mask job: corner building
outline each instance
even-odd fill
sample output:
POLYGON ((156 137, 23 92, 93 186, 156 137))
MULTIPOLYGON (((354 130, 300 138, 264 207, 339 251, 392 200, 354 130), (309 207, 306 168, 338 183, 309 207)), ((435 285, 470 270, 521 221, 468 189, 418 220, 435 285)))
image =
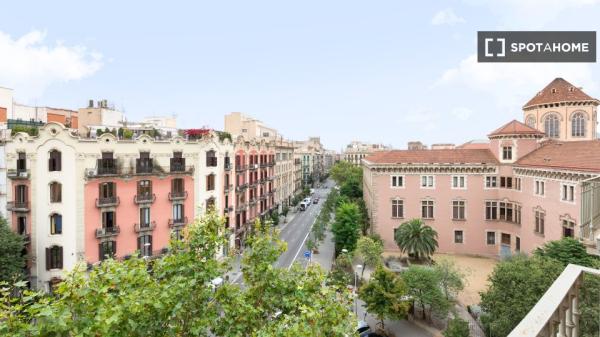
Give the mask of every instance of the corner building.
POLYGON ((590 253, 600 254, 600 141, 596 140, 597 107, 600 102, 558 77, 524 106, 525 123, 513 120, 488 135, 489 142, 473 148, 467 144, 458 148, 433 150, 401 150, 376 153, 362 160, 364 197, 370 216, 373 231, 381 235, 387 250, 398 250, 394 237, 394 231, 401 223, 418 217, 438 231, 439 252, 502 257, 518 252, 530 252, 546 242, 574 236, 583 242, 590 253))

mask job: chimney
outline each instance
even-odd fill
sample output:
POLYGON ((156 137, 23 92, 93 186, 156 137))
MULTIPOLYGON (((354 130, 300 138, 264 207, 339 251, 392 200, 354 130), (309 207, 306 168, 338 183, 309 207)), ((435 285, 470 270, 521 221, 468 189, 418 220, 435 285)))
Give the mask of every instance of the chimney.
POLYGON ((88 108, 92 108, 94 107, 94 103, 93 99, 90 99, 88 102, 88 108))

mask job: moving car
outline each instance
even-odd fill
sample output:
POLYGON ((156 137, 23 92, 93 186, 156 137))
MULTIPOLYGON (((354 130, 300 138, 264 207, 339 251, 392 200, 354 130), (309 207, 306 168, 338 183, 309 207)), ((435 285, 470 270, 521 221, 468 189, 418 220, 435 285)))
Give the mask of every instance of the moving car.
POLYGON ((309 204, 304 201, 299 204, 299 210, 301 211, 305 211, 308 207, 309 204))
POLYGON ((318 204, 319 200, 319 198, 314 198, 313 200, 313 204, 318 204))
POLYGON ((302 201, 308 204, 312 203, 311 202, 311 198, 309 197, 306 198, 302 201))

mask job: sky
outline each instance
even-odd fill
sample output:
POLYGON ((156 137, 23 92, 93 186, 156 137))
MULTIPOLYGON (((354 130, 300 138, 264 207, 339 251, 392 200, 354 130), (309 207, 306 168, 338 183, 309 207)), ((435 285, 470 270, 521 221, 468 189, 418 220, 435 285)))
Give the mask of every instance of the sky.
POLYGON ((128 120, 138 120, 145 116, 176 114, 179 128, 208 127, 222 130, 224 114, 238 110, 261 120, 288 138, 298 140, 319 135, 325 147, 339 151, 352 140, 386 144, 405 149, 407 141, 419 140, 425 143, 461 143, 474 139, 484 139, 487 134, 512 119, 522 120, 521 106, 555 77, 564 78, 594 97, 600 97, 600 67, 595 63, 563 64, 509 64, 476 62, 476 35, 478 30, 597 30, 599 26, 600 0, 406 1, 173 1, 12 1, 3 4, 0 25, 0 86, 14 88, 17 102, 75 109, 87 105, 88 99, 107 99, 125 112, 128 120))

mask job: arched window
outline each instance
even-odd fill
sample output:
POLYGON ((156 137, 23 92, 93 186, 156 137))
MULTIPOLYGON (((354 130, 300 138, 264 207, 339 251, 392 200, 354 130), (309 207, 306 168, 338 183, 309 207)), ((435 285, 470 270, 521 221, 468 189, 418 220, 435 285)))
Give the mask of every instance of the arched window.
POLYGON ((536 120, 535 117, 531 116, 529 116, 526 121, 526 124, 531 127, 534 128, 535 128, 536 124, 536 120))
POLYGON ((560 133, 559 132, 560 123, 558 118, 556 115, 552 114, 545 118, 544 124, 545 130, 546 135, 551 138, 558 138, 560 133))
POLYGON ((53 235, 62 234, 62 216, 59 214, 55 213, 50 216, 50 233, 53 235))
POLYGON ((56 150, 52 150, 49 154, 49 171, 61 171, 61 152, 60 152, 56 150))
POLYGON ((56 182, 52 182, 50 185, 50 202, 53 203, 57 203, 62 201, 62 186, 60 183, 56 182))
POLYGON ((585 117, 583 113, 577 112, 579 113, 575 113, 572 117, 572 137, 584 137, 585 135, 585 117))

